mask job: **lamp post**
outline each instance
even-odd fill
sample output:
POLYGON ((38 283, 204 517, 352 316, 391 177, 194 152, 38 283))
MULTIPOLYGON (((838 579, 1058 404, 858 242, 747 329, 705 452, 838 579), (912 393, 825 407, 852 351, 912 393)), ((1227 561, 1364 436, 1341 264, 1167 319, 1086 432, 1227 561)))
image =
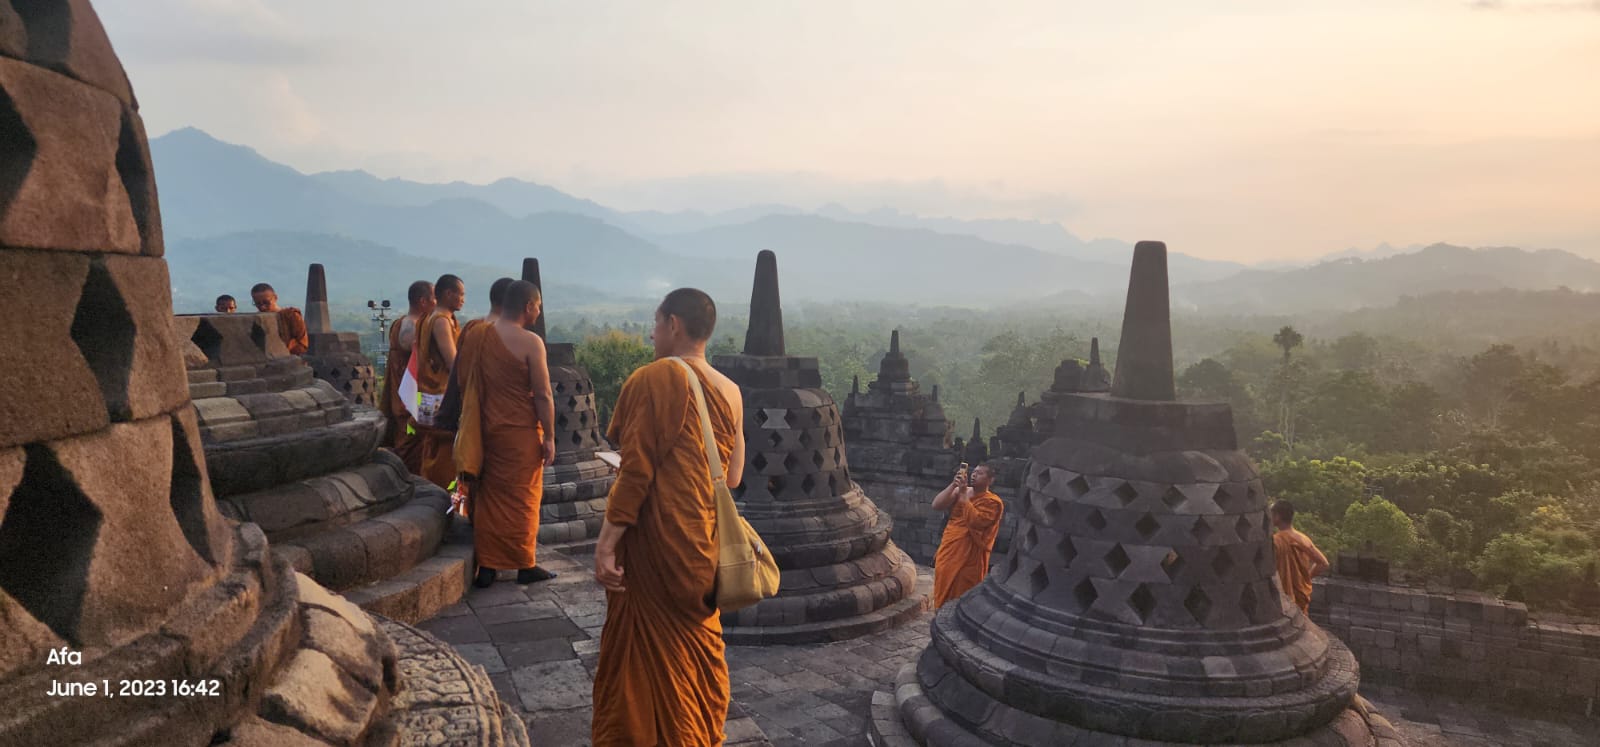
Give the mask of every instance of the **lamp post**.
POLYGON ((384 336, 387 331, 390 318, 391 302, 387 299, 380 301, 369 300, 367 305, 372 314, 371 320, 377 325, 379 336, 379 343, 374 357, 376 361, 376 370, 382 372, 387 370, 387 347, 384 343, 384 336))

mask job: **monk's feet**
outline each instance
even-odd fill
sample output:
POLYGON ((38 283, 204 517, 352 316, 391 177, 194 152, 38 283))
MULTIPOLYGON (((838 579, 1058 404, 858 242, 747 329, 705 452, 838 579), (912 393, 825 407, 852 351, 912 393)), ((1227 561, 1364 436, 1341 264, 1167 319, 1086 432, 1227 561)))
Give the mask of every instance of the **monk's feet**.
POLYGON ((536 566, 532 568, 519 570, 516 582, 523 585, 549 580, 555 578, 557 574, 536 566))
POLYGON ((497 570, 488 568, 480 568, 478 571, 474 581, 474 586, 478 588, 488 588, 495 581, 497 570))

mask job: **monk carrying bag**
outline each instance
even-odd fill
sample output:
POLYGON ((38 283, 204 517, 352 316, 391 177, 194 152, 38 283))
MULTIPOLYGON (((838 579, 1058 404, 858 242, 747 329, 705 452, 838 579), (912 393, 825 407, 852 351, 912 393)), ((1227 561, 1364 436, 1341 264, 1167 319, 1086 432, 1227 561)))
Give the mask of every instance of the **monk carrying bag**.
POLYGON ((686 370, 701 420, 704 443, 716 502, 719 561, 716 579, 716 606, 724 613, 737 611, 778 594, 780 572, 775 560, 759 536, 738 512, 726 481, 699 377, 685 361, 675 355, 672 359, 686 370))

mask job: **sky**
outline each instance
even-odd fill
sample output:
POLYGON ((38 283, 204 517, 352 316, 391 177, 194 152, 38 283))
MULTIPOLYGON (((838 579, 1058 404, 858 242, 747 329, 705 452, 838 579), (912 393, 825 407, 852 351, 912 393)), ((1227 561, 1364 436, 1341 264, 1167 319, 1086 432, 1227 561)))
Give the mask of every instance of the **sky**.
POLYGON ((760 203, 898 210, 932 216, 1052 220, 1082 238, 1157 239, 1188 255, 1249 262, 1309 258, 1348 248, 1435 243, 1561 248, 1600 258, 1600 0, 1258 0, 1179 0, 950 2, 946 0, 651 2, 495 0, 99 0, 95 5, 133 82, 151 135, 191 125, 306 172, 351 169, 424 181, 529 179, 621 209, 722 210, 760 203))

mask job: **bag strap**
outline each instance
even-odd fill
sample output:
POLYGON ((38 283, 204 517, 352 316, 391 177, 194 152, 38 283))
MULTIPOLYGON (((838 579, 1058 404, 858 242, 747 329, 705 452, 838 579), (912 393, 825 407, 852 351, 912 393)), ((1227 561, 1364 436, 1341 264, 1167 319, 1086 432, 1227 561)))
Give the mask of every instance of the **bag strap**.
POLYGON ((713 483, 725 480, 720 457, 716 451, 716 444, 712 427, 705 401, 702 387, 697 374, 689 364, 679 357, 673 355, 670 359, 682 366, 688 377, 700 417, 702 428, 704 444, 713 483))

